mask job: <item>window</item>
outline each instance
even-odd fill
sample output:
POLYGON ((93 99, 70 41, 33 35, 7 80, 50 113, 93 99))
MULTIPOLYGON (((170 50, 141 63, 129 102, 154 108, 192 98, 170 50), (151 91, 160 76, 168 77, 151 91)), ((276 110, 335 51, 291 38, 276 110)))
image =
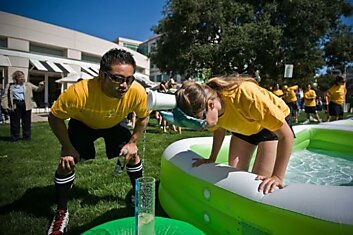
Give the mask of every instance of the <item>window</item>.
POLYGON ((33 52, 46 55, 52 55, 56 56, 63 57, 65 56, 64 49, 51 47, 47 47, 43 45, 36 44, 30 43, 30 52, 33 52))
POLYGON ((99 64, 100 62, 101 57, 85 53, 82 53, 81 58, 82 61, 87 61, 97 63, 99 64))
POLYGON ((127 43, 123 43, 123 46, 132 50, 137 51, 138 47, 139 46, 127 43))
POLYGON ((0 48, 7 48, 7 38, 4 38, 0 37, 0 48))
POLYGON ((137 51, 142 54, 146 56, 148 56, 148 48, 147 44, 141 44, 138 48, 138 50, 137 51))

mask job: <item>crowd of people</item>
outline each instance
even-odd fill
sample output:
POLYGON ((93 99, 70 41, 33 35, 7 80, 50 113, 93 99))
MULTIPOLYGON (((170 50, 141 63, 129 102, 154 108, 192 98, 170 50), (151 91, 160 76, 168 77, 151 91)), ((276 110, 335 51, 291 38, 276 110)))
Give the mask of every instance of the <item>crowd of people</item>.
POLYGON ((311 122, 311 121, 315 122, 330 121, 338 120, 343 118, 343 114, 346 94, 347 94, 347 90, 345 84, 346 81, 344 76, 336 76, 329 89, 321 94, 323 95, 318 95, 316 90, 313 88, 311 84, 307 84, 304 90, 298 85, 291 85, 293 86, 283 85, 282 90, 279 84, 275 84, 274 88, 270 87, 269 90, 273 92, 276 96, 283 99, 290 108, 291 112, 292 121, 299 124, 299 112, 304 111, 306 119, 301 124, 307 124, 311 122), (324 119, 320 118, 319 111, 324 113, 324 119))
MULTIPOLYGON (((291 153, 293 142, 295 137, 292 128, 292 122, 299 123, 299 112, 303 110, 306 114, 305 124, 312 120, 321 121, 317 110, 327 111, 327 121, 337 120, 343 117, 343 107, 346 91, 344 77, 338 76, 323 98, 319 96, 309 83, 303 91, 299 85, 285 85, 281 88, 279 84, 275 84, 273 89, 266 89, 260 86, 257 80, 248 75, 234 74, 233 75, 212 77, 207 83, 199 83, 192 81, 186 81, 179 87, 173 78, 162 82, 155 88, 158 92, 175 94, 178 108, 182 114, 200 121, 205 129, 213 132, 213 142, 209 158, 194 159, 193 167, 215 162, 227 132, 231 133, 231 140, 229 146, 228 164, 241 170, 254 172, 260 182, 258 190, 264 194, 273 193, 277 187, 283 188, 283 181, 291 153), (254 165, 250 170, 250 161, 257 148, 254 165)), ((54 175, 56 209, 48 230, 49 235, 64 233, 69 221, 68 199, 76 176, 75 172, 76 164, 96 157, 94 142, 99 138, 104 138, 105 152, 108 159, 124 156, 116 160, 116 167, 125 168, 131 182, 132 192, 129 201, 131 206, 134 206, 135 180, 143 176, 143 163, 140 158, 137 144, 149 121, 151 112, 147 107, 147 96, 145 88, 135 80, 136 62, 129 52, 119 49, 111 49, 101 57, 99 75, 92 79, 78 81, 61 94, 51 108, 48 119, 50 128, 60 143, 59 163, 54 175)), ((36 86, 26 81, 23 71, 16 71, 12 76, 14 82, 9 84, 3 91, 1 103, 4 112, 10 116, 10 131, 11 141, 15 142, 20 139, 20 123, 22 122, 22 139, 31 141, 31 111, 33 107, 33 92, 41 92, 44 87, 43 81, 36 86)), ((163 132, 182 133, 182 127, 165 121, 158 111, 153 111, 158 124, 163 132)))

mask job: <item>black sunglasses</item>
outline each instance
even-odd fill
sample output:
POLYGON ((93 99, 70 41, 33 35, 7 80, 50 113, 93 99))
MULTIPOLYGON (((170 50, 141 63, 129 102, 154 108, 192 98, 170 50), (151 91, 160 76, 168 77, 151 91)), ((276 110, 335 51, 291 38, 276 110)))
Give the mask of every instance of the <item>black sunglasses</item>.
POLYGON ((128 84, 126 85, 131 85, 135 79, 135 78, 136 77, 132 76, 126 78, 122 76, 118 75, 113 75, 107 72, 104 72, 111 80, 117 83, 121 84, 125 82, 128 84))

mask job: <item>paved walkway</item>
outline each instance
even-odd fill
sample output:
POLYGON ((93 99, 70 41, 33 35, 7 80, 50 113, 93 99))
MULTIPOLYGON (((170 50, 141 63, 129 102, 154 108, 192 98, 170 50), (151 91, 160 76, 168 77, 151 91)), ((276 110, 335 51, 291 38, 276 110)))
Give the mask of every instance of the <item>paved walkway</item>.
POLYGON ((32 122, 46 122, 48 121, 48 117, 49 113, 47 112, 36 113, 32 112, 32 122))
MULTIPOLYGON (((49 112, 43 112, 37 113, 39 112, 33 112, 32 110, 32 118, 31 116, 32 123, 35 122, 47 122, 48 120, 48 118, 49 112)), ((10 123, 9 119, 4 122, 4 123, 8 124, 10 123)), ((3 124, 3 122, 0 122, 0 124, 3 124)))

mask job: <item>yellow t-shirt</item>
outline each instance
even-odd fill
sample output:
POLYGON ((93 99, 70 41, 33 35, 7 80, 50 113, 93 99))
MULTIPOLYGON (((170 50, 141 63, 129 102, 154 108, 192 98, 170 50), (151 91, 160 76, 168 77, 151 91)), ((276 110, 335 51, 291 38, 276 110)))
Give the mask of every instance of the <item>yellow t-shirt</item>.
POLYGON ((123 120, 130 112, 134 111, 138 117, 146 117, 150 114, 147 109, 147 94, 143 87, 138 82, 133 82, 126 94, 121 99, 109 97, 102 92, 99 79, 97 77, 90 80, 85 80, 72 85, 60 95, 51 108, 51 113, 58 118, 63 119, 73 118, 82 122, 92 129, 104 129, 113 127, 123 120))
POLYGON ((273 90, 273 92, 276 96, 281 97, 284 95, 283 91, 280 89, 276 89, 278 90, 273 90))
POLYGON ((304 93, 304 106, 311 107, 316 107, 316 92, 314 90, 310 89, 311 90, 306 90, 304 93))
POLYGON ((298 85, 294 85, 296 86, 292 86, 288 88, 287 87, 287 92, 284 97, 285 102, 289 103, 292 102, 296 102, 297 100, 296 92, 298 89, 298 85))
POLYGON ((329 100, 337 104, 342 105, 344 104, 344 102, 346 91, 345 85, 333 85, 328 91, 328 92, 330 96, 329 100))
POLYGON ((237 87, 231 91, 221 93, 221 97, 224 103, 224 114, 218 119, 217 126, 233 132, 239 133, 245 135, 251 135, 259 132, 265 128, 271 131, 276 131, 282 126, 285 121, 285 118, 290 112, 288 107, 282 99, 276 96, 271 92, 263 88, 252 82, 243 82, 237 87))

